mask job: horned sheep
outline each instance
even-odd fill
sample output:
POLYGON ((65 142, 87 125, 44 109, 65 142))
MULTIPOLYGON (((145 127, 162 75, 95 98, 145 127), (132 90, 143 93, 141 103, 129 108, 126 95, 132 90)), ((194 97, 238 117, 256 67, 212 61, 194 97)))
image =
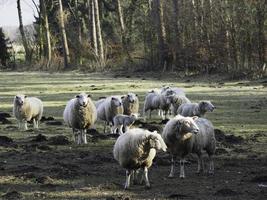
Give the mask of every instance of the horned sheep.
POLYGON ((87 129, 92 127, 97 119, 97 115, 96 108, 90 97, 91 96, 84 93, 81 93, 74 98, 69 101, 68 102, 63 113, 63 117, 65 122, 68 126, 72 128, 74 136, 74 139, 77 144, 87 143, 86 132, 87 129), (78 134, 76 134, 76 130, 79 130, 78 134))
POLYGON ((205 113, 209 111, 212 112, 215 108, 215 106, 209 101, 202 101, 198 103, 185 103, 180 106, 177 111, 178 113, 179 114, 186 117, 187 116, 197 116, 201 117, 205 115, 205 113))
POLYGON ((14 97, 13 108, 13 114, 18 121, 19 125, 19 129, 23 128, 26 130, 28 129, 27 122, 28 121, 33 120, 34 129, 35 128, 39 129, 39 123, 42 117, 43 111, 43 104, 41 100, 35 97, 27 97, 26 95, 20 94, 22 95, 17 95, 14 97))
POLYGON ((209 173, 214 173, 213 156, 215 152, 216 144, 214 132, 214 128, 212 124, 209 120, 203 118, 199 118, 195 116, 193 117, 185 117, 178 115, 172 119, 168 121, 163 130, 162 136, 165 142, 168 147, 168 150, 172 156, 171 169, 169 177, 174 177, 174 163, 177 156, 181 157, 180 164, 180 178, 185 178, 184 164, 185 162, 185 156, 189 154, 189 153, 193 153, 197 154, 198 158, 198 168, 197 172, 200 173, 204 168, 204 164, 202 156, 202 150, 205 150, 208 154, 210 162, 209 165, 209 173))
POLYGON ((156 131, 152 132, 142 129, 138 128, 134 128, 129 130, 118 138, 114 146, 113 153, 115 160, 117 160, 122 167, 126 169, 126 178, 125 189, 128 189, 130 186, 130 182, 131 176, 137 171, 135 170, 143 169, 146 187, 149 188, 150 186, 148 175, 148 170, 151 166, 157 150, 161 150, 166 151, 167 147, 162 138, 156 131))

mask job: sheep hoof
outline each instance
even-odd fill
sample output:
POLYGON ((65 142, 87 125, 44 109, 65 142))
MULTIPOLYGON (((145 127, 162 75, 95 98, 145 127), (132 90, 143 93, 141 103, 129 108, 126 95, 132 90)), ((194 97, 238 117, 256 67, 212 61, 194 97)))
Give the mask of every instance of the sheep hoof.
POLYGON ((181 176, 180 174, 180 178, 183 179, 186 177, 182 175, 181 176))
POLYGON ((171 175, 171 174, 167 177, 170 178, 174 178, 174 175, 171 175))
POLYGON ((214 175, 214 171, 208 171, 209 176, 210 175, 214 175))
POLYGON ((145 189, 149 190, 147 189, 151 189, 151 186, 150 185, 146 185, 145 188, 145 189))

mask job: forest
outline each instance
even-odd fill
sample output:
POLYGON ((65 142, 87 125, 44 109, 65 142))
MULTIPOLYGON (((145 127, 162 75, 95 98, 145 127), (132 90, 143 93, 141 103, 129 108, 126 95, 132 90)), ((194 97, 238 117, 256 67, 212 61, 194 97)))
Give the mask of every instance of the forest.
POLYGON ((18 69, 26 65, 28 70, 50 70, 54 71, 63 70, 102 71, 118 69, 137 71, 182 71, 186 74, 208 74, 217 73, 240 74, 245 76, 260 77, 266 75, 266 0, 224 0, 220 1, 210 0, 99 0, 40 0, 38 4, 35 0, 31 0, 38 13, 35 17, 34 30, 31 34, 23 24, 20 5, 21 1, 17 0, 17 5, 19 22, 20 42, 24 48, 24 58, 19 63, 12 55, 12 51, 9 51, 9 56, 1 57, 3 68, 18 69))

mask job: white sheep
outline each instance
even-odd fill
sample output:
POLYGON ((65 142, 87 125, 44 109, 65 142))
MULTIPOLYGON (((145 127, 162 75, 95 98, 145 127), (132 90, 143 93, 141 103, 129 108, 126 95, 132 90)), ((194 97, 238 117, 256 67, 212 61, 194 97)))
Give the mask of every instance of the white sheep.
POLYGON ((68 102, 64 110, 63 115, 64 120, 67 125, 72 128, 74 136, 74 139, 77 144, 81 144, 83 143, 87 144, 86 131, 89 128, 93 126, 97 118, 97 115, 96 108, 90 97, 91 96, 84 93, 81 93, 74 98, 69 101, 68 102), (78 130, 78 134, 76 134, 76 130, 78 130))
POLYGON ((182 95, 181 95, 173 94, 175 95, 171 95, 167 97, 167 102, 171 104, 170 108, 171 112, 174 116, 178 114, 178 109, 180 106, 181 105, 187 103, 191 103, 191 102, 186 96, 182 95))
POLYGON ((121 97, 117 96, 109 96, 111 97, 106 97, 108 98, 98 100, 96 103, 97 114, 98 120, 101 120, 105 122, 104 129, 104 133, 106 130, 106 125, 113 125, 113 118, 118 114, 123 114, 123 109, 121 97))
POLYGON ((185 103, 180 106, 179 107, 177 111, 178 113, 179 114, 183 116, 197 116, 201 117, 204 116, 207 111, 208 111, 212 112, 215 108, 215 106, 209 101, 202 101, 198 103, 185 103))
POLYGON ((123 126, 125 129, 124 133, 128 131, 130 126, 135 122, 138 117, 138 114, 131 114, 130 116, 128 115, 119 114, 114 117, 113 122, 114 124, 112 129, 112 133, 116 133, 116 130, 119 129, 119 134, 123 134, 123 126))
POLYGON ((160 93, 154 90, 148 92, 145 98, 143 109, 143 113, 144 121, 146 121, 146 112, 149 111, 149 117, 151 120, 151 112, 154 110, 158 110, 160 109, 160 105, 161 99, 160 101, 161 96, 160 93))
POLYGON ((148 170, 151 166, 157 150, 161 150, 166 151, 167 147, 162 138, 156 131, 152 132, 142 129, 138 128, 134 128, 129 130, 125 133, 119 136, 119 137, 115 143, 113 151, 114 158, 118 161, 121 166, 126 169, 126 178, 125 189, 129 189, 131 176, 137 170, 141 168, 144 172, 143 176, 145 179, 145 184, 148 189, 150 185, 148 178, 148 170))
POLYGON ((202 156, 202 150, 205 150, 208 154, 210 162, 209 173, 214 173, 213 156, 215 152, 216 144, 214 132, 214 128, 212 124, 209 120, 203 118, 193 117, 185 117, 178 115, 172 119, 168 121, 163 130, 162 136, 165 142, 168 147, 168 151, 172 154, 171 170, 169 176, 170 177, 174 177, 174 163, 177 156, 181 157, 180 164, 180 178, 185 178, 184 166, 185 160, 185 156, 189 154, 189 153, 193 153, 197 154, 198 158, 198 168, 197 172, 200 173, 201 170, 204 170, 204 164, 202 156))
POLYGON ((129 115, 130 115, 134 113, 138 113, 139 111, 139 102, 138 95, 133 93, 128 93, 128 94, 122 97, 122 101, 124 113, 122 114, 129 115))
POLYGON ((185 94, 183 90, 183 89, 176 87, 165 86, 160 89, 161 92, 159 93, 163 93, 167 91, 168 91, 174 94, 182 96, 185 96, 185 94))
POLYGON ((18 121, 19 125, 19 129, 21 129, 23 126, 26 131, 28 129, 27 125, 27 121, 33 120, 34 129, 35 128, 39 129, 39 123, 43 113, 43 104, 41 100, 35 97, 26 97, 28 96, 21 94, 23 95, 17 95, 14 97, 13 108, 13 114, 18 121))

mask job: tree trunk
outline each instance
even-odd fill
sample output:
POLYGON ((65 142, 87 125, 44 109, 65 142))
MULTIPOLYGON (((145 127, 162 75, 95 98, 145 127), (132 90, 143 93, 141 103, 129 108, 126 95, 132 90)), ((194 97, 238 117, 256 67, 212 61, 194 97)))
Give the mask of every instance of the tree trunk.
POLYGON ((94 1, 95 11, 96 32, 97 40, 98 50, 99 60, 102 67, 104 64, 104 50, 102 36, 100 20, 99 15, 99 9, 98 0, 92 0, 94 1))
POLYGON ((180 63, 181 55, 180 56, 181 49, 181 39, 180 32, 179 13, 179 9, 178 0, 173 0, 174 12, 174 25, 175 41, 175 59, 174 61, 176 65, 180 66, 181 61, 180 63))
POLYGON ((78 45, 77 55, 78 53, 77 58, 78 64, 80 64, 81 66, 82 62, 81 56, 82 46, 82 33, 81 20, 79 16, 78 0, 76 0, 74 1, 75 7, 75 16, 77 24, 78 39, 78 43, 77 47, 78 45))
POLYGON ((47 13, 46 5, 44 1, 45 0, 40 0, 40 5, 42 8, 42 12, 41 10, 42 17, 44 21, 45 30, 46 46, 45 44, 46 51, 45 49, 47 62, 46 64, 48 67, 51 63, 52 55, 51 42, 49 26, 48 18, 47 13))
POLYGON ((91 3, 90 0, 88 0, 88 5, 90 5, 89 8, 88 13, 89 11, 89 15, 91 19, 89 22, 89 27, 91 27, 91 41, 93 50, 96 57, 98 57, 99 56, 98 51, 98 46, 96 32, 95 14, 95 7, 94 0, 91 0, 91 3))
POLYGON ((17 6, 19 21, 19 28, 22 39, 23 46, 25 50, 25 59, 27 63, 31 63, 32 53, 31 51, 28 43, 26 37, 24 30, 23 22, 22 20, 21 7, 20 0, 17 0, 17 6))
POLYGON ((166 38, 166 32, 165 28, 163 10, 162 1, 160 0, 155 0, 155 6, 157 18, 158 38, 159 59, 159 67, 162 67, 163 69, 163 71, 165 71, 167 67, 166 56, 167 58, 166 54, 168 53, 167 51, 166 38))
POLYGON ((58 0, 59 4, 59 8, 60 22, 59 21, 60 27, 62 38, 63 51, 64 57, 64 67, 65 69, 69 67, 70 59, 68 43, 66 33, 64 19, 64 15, 63 11, 62 0, 58 0))

